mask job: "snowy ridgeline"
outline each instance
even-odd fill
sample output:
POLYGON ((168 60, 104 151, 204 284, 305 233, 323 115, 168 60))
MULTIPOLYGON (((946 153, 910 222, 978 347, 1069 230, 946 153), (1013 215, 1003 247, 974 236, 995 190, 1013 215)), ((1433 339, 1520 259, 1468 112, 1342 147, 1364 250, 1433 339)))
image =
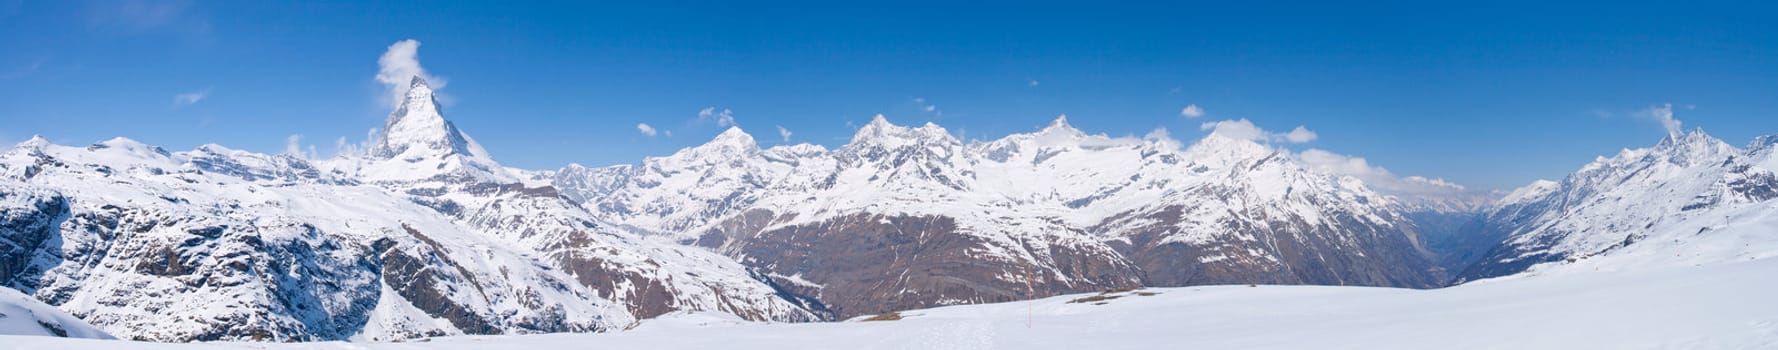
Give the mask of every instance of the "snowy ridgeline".
MULTIPOLYGON (((960 306, 900 312, 898 320, 808 324, 761 324, 708 314, 680 314, 649 321, 629 331, 599 334, 446 337, 399 343, 354 344, 342 343, 273 344, 259 343, 211 343, 202 347, 220 349, 540 349, 544 348, 779 349, 795 344, 854 349, 1051 349, 1092 348, 1391 349, 1729 349, 1778 347, 1778 301, 1765 295, 1778 288, 1778 259, 1691 267, 1571 275, 1560 278, 1506 278, 1435 290, 1314 286, 1216 286, 1148 289, 1101 294, 1067 295, 1025 302, 960 306)), ((0 349, 182 349, 195 345, 9 336, 0 336, 0 349)))
MULTIPOLYGON (((886 347, 1091 345, 1174 340, 1240 347, 1268 345, 1262 333, 1334 329, 1331 339, 1400 340, 1409 347, 1473 335, 1555 332, 1554 312, 1596 311, 1546 303, 1545 292, 1612 310, 1640 310, 1621 289, 1588 283, 1619 280, 1632 290, 1663 287, 1663 277, 1613 277, 1695 265, 1743 265, 1777 256, 1778 137, 1763 137, 1741 150, 1697 131, 1597 161, 1560 182, 1538 182, 1492 204, 1439 205, 1459 214, 1484 210, 1476 231, 1456 231, 1458 255, 1441 253, 1423 220, 1406 215, 1430 207, 1374 189, 1362 180, 1318 170, 1290 150, 1217 132, 1187 146, 1160 133, 1140 138, 1085 134, 1060 118, 1038 132, 966 144, 939 126, 900 127, 879 116, 836 150, 805 144, 763 148, 737 127, 706 144, 631 166, 528 171, 500 167, 479 144, 444 118, 424 80, 416 80, 371 149, 328 160, 244 152, 211 145, 176 153, 121 137, 83 147, 57 146, 37 137, 0 154, 0 285, 12 286, 122 338, 176 342, 226 340, 388 340, 475 334, 584 333, 642 327, 619 335, 498 338, 515 347, 558 341, 698 345, 835 339, 886 347), (1091 307, 1040 300, 1046 327, 1008 328, 1007 304, 911 313, 895 324, 711 327, 709 340, 648 335, 653 330, 738 319, 787 322, 826 320, 945 305, 1006 301, 1120 288, 1252 283, 1440 287, 1456 272, 1463 282, 1526 274, 1577 276, 1490 283, 1433 291, 1293 287, 1175 289, 1091 307), (646 320, 691 312, 705 317, 646 320), (1386 320, 1366 312, 1393 309, 1386 320)), ((476 344, 472 337, 431 344, 476 344)), ((4 346, 50 340, 7 339, 4 346)))

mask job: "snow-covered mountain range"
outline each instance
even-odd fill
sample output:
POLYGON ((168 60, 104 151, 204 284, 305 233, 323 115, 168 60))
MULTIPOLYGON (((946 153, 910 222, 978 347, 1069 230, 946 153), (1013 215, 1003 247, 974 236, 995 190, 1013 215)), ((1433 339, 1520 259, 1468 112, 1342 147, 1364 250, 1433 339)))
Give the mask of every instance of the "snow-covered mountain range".
POLYGON ((368 150, 329 159, 250 153, 211 144, 176 153, 121 137, 76 148, 34 138, 0 154, 0 282, 121 338, 157 341, 226 340, 389 340, 442 335, 604 331, 631 327, 644 319, 676 312, 720 313, 751 321, 816 321, 935 306, 1006 301, 1122 288, 1251 283, 1430 287, 1512 274, 1694 264, 1765 258, 1778 254, 1770 227, 1778 227, 1778 137, 1763 137, 1740 149, 1698 132, 1671 135, 1654 147, 1602 158, 1561 182, 1538 182, 1494 200, 1483 194, 1447 197, 1402 194, 1316 167, 1302 153, 1217 131, 1188 144, 1158 132, 1139 138, 1088 134, 1058 118, 1040 131, 965 143, 939 125, 898 126, 879 115, 837 149, 808 144, 762 147, 746 131, 732 127, 707 143, 632 165, 535 171, 504 168, 474 139, 445 119, 427 82, 416 77, 368 150))
POLYGON ((1773 172, 1778 169, 1778 135, 1759 137, 1744 148, 1737 148, 1697 130, 1686 134, 1673 133, 1651 148, 1627 149, 1612 157, 1600 157, 1559 182, 1539 181, 1517 190, 1497 202, 1468 234, 1500 243, 1458 276, 1462 281, 1509 275, 1529 270, 1543 272, 1635 268, 1645 266, 1692 265, 1756 259, 1778 255, 1778 200, 1778 181, 1773 172))
POLYGON ((599 168, 572 167, 538 175, 606 221, 714 250, 759 269, 792 292, 823 301, 843 316, 927 306, 1010 300, 1119 287, 1241 283, 1286 283, 1428 287, 1441 285, 1444 277, 1422 254, 1415 229, 1394 197, 1377 193, 1357 179, 1309 170, 1287 150, 1215 133, 1189 146, 1158 133, 1141 139, 1084 134, 1061 117, 1042 130, 984 142, 963 143, 939 125, 897 126, 880 116, 858 130, 851 141, 835 150, 804 144, 762 148, 740 128, 730 129, 706 144, 633 165, 599 168))
POLYGON ((734 261, 704 250, 638 236, 603 223, 547 186, 531 188, 491 159, 474 140, 444 120, 425 81, 415 79, 405 101, 392 115, 372 153, 315 162, 286 155, 255 154, 209 145, 178 153, 120 138, 84 147, 55 146, 40 138, 27 141, 0 156, 0 281, 124 338, 165 341, 237 339, 260 340, 398 339, 429 335, 588 331, 622 328, 640 319, 678 310, 720 311, 756 320, 801 321, 822 319, 822 315, 793 301, 734 261))

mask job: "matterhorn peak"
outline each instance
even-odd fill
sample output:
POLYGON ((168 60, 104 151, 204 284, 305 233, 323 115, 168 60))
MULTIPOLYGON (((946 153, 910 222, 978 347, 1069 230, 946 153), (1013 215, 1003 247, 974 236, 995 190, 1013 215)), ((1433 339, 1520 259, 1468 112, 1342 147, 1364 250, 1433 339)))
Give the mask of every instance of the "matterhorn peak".
POLYGON ((443 117, 433 90, 424 78, 415 75, 410 81, 411 86, 401 103, 389 115, 372 154, 388 166, 375 166, 366 176, 372 180, 385 181, 403 181, 432 178, 439 176, 466 176, 470 178, 503 182, 511 180, 502 167, 498 166, 481 146, 443 117))
POLYGON ((376 154, 382 157, 394 157, 416 147, 453 152, 467 152, 466 138, 450 123, 443 117, 432 90, 423 78, 415 76, 403 102, 389 115, 382 133, 376 154))

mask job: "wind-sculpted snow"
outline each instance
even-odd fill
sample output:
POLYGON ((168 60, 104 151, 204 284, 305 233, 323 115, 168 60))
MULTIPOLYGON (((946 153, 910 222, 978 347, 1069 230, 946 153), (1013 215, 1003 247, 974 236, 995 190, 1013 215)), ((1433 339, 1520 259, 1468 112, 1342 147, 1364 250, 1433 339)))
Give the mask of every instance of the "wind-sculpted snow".
POLYGON ((1625 150, 1611 158, 1601 157, 1560 182, 1539 181, 1504 198, 1488 215, 1488 229, 1504 234, 1505 242, 1460 276, 1464 281, 1508 275, 1528 270, 1539 273, 1715 263, 1778 256, 1778 204, 1778 182, 1772 169, 1771 136, 1760 137, 1743 151, 1699 131, 1666 137, 1652 148, 1625 150))
POLYGON ((1145 138, 1118 138, 1082 133, 1061 118, 1039 132, 965 144, 937 125, 898 127, 880 116, 859 129, 851 142, 831 151, 810 144, 760 148, 742 130, 730 129, 709 143, 631 166, 591 169, 572 166, 552 174, 555 183, 607 221, 710 248, 767 272, 781 286, 830 303, 843 316, 904 307, 1008 300, 1099 288, 1244 282, 1347 284, 1429 287, 1438 285, 1442 278, 1418 252, 1418 237, 1391 197, 1372 192, 1356 179, 1322 174, 1306 169, 1282 149, 1215 134, 1187 147, 1159 133, 1145 138), (897 265, 898 257, 868 255, 883 250, 943 258, 949 268, 897 265), (909 223, 946 223, 922 226, 914 239, 873 242, 856 236, 908 233, 909 223), (860 261, 858 268, 822 266, 837 261, 860 261), (883 276, 908 276, 891 284, 865 279, 883 276), (874 290, 892 285, 895 301, 874 290))

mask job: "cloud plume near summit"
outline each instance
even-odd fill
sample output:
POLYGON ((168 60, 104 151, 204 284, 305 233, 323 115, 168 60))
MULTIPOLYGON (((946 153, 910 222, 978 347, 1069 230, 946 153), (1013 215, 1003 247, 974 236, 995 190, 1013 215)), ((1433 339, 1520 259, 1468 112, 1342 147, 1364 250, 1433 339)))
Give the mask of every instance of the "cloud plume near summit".
POLYGON ((407 39, 391 44, 378 60, 379 70, 375 80, 384 85, 387 94, 385 102, 392 106, 397 105, 411 87, 412 77, 420 77, 426 80, 431 88, 435 90, 441 89, 446 86, 446 81, 440 77, 429 75, 421 65, 418 58, 417 50, 422 43, 413 39, 407 39))

